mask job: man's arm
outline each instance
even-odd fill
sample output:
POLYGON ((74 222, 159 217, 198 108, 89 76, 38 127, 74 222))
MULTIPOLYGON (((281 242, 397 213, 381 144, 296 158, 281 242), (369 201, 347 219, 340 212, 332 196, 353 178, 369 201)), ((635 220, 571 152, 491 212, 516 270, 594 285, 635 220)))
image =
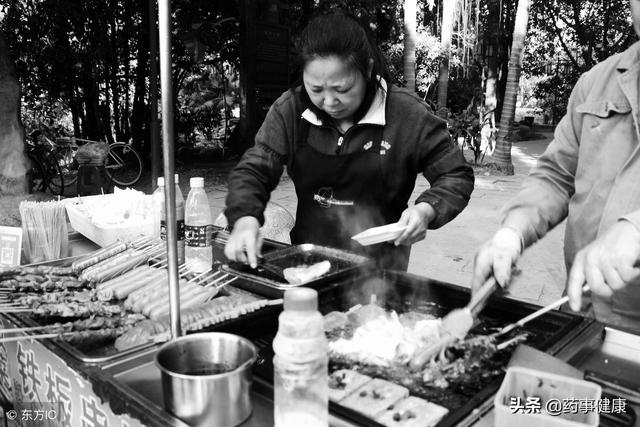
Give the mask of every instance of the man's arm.
POLYGON ((550 230, 562 221, 567 216, 569 201, 575 191, 575 177, 578 161, 580 143, 579 139, 582 126, 582 115, 576 112, 576 107, 584 101, 584 76, 579 79, 571 94, 567 108, 567 112, 556 128, 553 139, 524 182, 521 190, 516 197, 509 201, 502 209, 503 226, 518 231, 522 235, 524 247, 528 246, 544 236, 550 230))
POLYGON ((582 116, 576 112, 576 107, 582 103, 585 97, 583 91, 584 75, 574 87, 568 105, 566 114, 557 126, 553 140, 523 183, 523 187, 517 196, 508 202, 502 209, 502 227, 477 252, 474 261, 474 272, 472 282, 472 291, 477 291, 492 274, 501 286, 507 286, 511 278, 512 268, 524 249, 542 237, 552 228, 563 220, 567 216, 569 201, 575 190, 574 180, 578 161, 580 132, 582 127, 582 116))

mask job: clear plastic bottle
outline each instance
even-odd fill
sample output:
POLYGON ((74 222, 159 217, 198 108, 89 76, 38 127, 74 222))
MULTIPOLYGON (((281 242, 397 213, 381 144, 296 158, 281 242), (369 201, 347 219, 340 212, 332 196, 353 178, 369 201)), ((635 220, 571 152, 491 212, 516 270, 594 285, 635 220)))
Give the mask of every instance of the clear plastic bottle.
POLYGON ((191 271, 197 273, 201 273, 211 269, 213 262, 212 233, 213 224, 211 212, 208 199, 204 187, 204 178, 200 177, 194 177, 190 179, 190 189, 187 199, 185 209, 185 261, 191 271))
MULTIPOLYGON (((185 221, 184 223, 185 213, 184 204, 185 204, 183 195, 179 187, 179 177, 176 173, 174 177, 175 185, 175 200, 176 214, 177 236, 177 259, 179 266, 185 262, 185 221)), ((164 199, 164 194, 163 196, 161 206, 160 237, 162 240, 166 240, 166 213, 164 199)))
POLYGON ((316 291, 308 288, 294 288, 286 291, 284 295, 284 310, 279 317, 279 328, 273 343, 274 353, 274 417, 275 427, 328 427, 328 346, 323 327, 323 317, 318 311, 318 296, 316 291))
POLYGON ((161 238, 161 223, 163 219, 165 191, 164 186, 164 177, 157 177, 157 187, 152 196, 153 222, 154 220, 153 229, 153 237, 157 238, 161 238))

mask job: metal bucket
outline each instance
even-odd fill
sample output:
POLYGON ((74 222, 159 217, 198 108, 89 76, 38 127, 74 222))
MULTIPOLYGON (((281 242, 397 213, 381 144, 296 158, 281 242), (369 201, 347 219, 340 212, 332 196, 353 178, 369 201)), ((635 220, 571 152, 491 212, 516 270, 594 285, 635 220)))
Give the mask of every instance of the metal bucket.
POLYGON ((212 332, 192 334, 180 337, 163 345, 156 355, 155 362, 161 371, 164 405, 166 410, 192 426, 234 426, 240 424, 251 415, 252 405, 250 394, 252 379, 252 366, 257 357, 256 347, 247 339, 232 334, 212 332))

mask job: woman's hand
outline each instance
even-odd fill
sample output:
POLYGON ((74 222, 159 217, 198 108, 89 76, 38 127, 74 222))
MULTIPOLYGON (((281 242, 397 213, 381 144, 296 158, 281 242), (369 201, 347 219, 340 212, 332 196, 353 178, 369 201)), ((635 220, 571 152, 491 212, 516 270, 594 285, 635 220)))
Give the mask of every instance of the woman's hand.
POLYGON ((421 202, 404 210, 398 222, 399 225, 406 225, 407 227, 399 237, 395 240, 394 244, 397 246, 403 244, 410 245, 424 239, 427 231, 429 222, 436 216, 436 213, 432 206, 425 202, 421 202))
POLYGON ((260 225, 256 217, 249 216, 245 216, 238 219, 233 226, 233 230, 224 249, 225 256, 230 260, 249 264, 252 268, 256 268, 258 264, 258 257, 261 256, 261 251, 263 240, 260 230, 260 225))
POLYGON ((607 232, 577 253, 574 259, 568 280, 567 289, 571 309, 578 312, 581 307, 582 287, 586 282, 592 292, 605 298, 611 297, 614 291, 621 289, 631 282, 640 277, 640 268, 636 267, 640 254, 640 230, 631 222, 624 220, 620 220, 610 227, 607 232))
POLYGON ((511 278, 512 268, 520 256, 523 249, 523 241, 520 233, 513 228, 503 227, 496 232, 493 237, 480 248, 474 259, 474 265, 472 283, 472 294, 478 290, 492 274, 496 280, 503 288, 507 286, 511 278))

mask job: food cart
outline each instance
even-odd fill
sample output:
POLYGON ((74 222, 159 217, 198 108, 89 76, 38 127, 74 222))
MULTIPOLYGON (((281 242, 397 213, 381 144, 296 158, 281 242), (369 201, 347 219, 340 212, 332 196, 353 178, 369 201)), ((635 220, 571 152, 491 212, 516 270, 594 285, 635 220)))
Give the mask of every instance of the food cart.
MULTIPOLYGON (((160 344, 152 342, 123 351, 115 351, 109 345, 92 347, 93 354, 84 353, 68 342, 55 338, 43 339, 23 339, 1 343, 0 348, 0 389, 4 398, 5 417, 23 426, 28 416, 38 425, 148 426, 185 425, 167 412, 163 408, 160 372, 153 361, 160 344)), ((623 397, 629 411, 637 405, 638 390, 630 389, 638 381, 628 375, 639 367, 640 337, 611 329, 606 331, 603 325, 591 319, 568 313, 550 312, 523 327, 528 344, 590 373, 613 395, 623 397)), ((380 271, 356 257, 325 277, 308 284, 319 291, 321 312, 347 311, 355 304, 367 305, 372 302, 400 313, 410 311, 440 313, 465 304, 470 296, 465 288, 395 271, 380 271)), ((507 343, 506 349, 491 356, 491 363, 480 370, 469 370, 467 376, 448 388, 410 387, 411 393, 450 408, 449 412, 438 425, 492 425, 493 398, 499 386, 514 346, 507 343)), ((259 358, 254 367, 253 414, 243 425, 272 425, 272 341, 277 328, 277 317, 281 309, 279 305, 266 305, 256 311, 208 326, 203 329, 230 332, 249 338, 259 349, 259 358)), ((483 312, 478 333, 513 322, 534 311, 536 306, 495 295, 483 312)), ((260 270, 254 276, 240 269, 236 273, 236 280, 227 287, 234 291, 272 300, 282 295, 282 289, 268 270, 260 270)), ((310 246, 298 248, 267 241, 265 248, 266 258, 281 266, 299 262, 299 256, 341 257, 330 249, 310 246)), ((350 408, 330 402, 331 425, 382 425, 350 408)), ((3 313, 0 317, 3 329, 31 327, 35 324, 29 313, 3 313)), ((214 242, 215 261, 224 261, 222 252, 227 235, 224 230, 217 230, 214 242)), ((95 249, 93 245, 81 236, 74 235, 69 242, 74 253, 95 249)), ((331 360, 331 370, 348 367, 349 360, 331 360)), ((26 330, 17 336, 37 334, 37 330, 26 330)))
MULTIPOLYGON (((3 400, 5 423, 11 425, 94 426, 180 426, 185 424, 164 410, 160 372, 153 361, 162 340, 151 339, 123 350, 113 346, 113 339, 90 346, 79 346, 64 339, 59 330, 45 338, 34 338, 43 330, 30 311, 4 309, 0 317, 0 326, 6 335, 17 336, 15 340, 4 339, 0 346, 0 390, 3 400)), ((437 425, 493 425, 493 401, 516 343, 521 341, 589 373, 612 395, 624 399, 626 409, 639 408, 637 371, 640 366, 640 336, 610 329, 593 320, 569 313, 549 312, 529 324, 497 345, 481 340, 490 329, 503 327, 535 311, 536 306, 494 295, 481 315, 473 351, 463 351, 457 356, 456 376, 448 376, 446 384, 434 387, 432 383, 379 368, 352 359, 332 358, 330 370, 357 365, 357 369, 407 385, 413 394, 446 407, 448 412, 437 425)), ((333 254, 329 248, 289 248, 275 242, 266 242, 264 250, 282 255, 271 259, 292 265, 309 253, 331 258, 338 269, 307 285, 318 289, 321 312, 350 312, 354 306, 377 306, 399 313, 426 313, 437 315, 466 304, 470 294, 466 288, 404 273, 380 270, 349 254, 333 254)), ((224 315, 198 329, 230 332, 250 339, 259 350, 252 387, 253 413, 243 426, 268 426, 273 424, 272 341, 277 328, 278 300, 284 289, 267 268, 254 275, 237 266, 223 272, 234 277, 233 284, 226 286, 229 298, 236 296, 267 302, 254 310, 238 313, 228 320, 224 315)), ((179 280, 179 267, 177 263, 173 147, 173 108, 171 84, 171 34, 169 30, 170 12, 168 2, 162 0, 159 4, 164 162, 167 221, 166 268, 168 272, 170 320, 163 337, 168 339, 182 335, 179 280)), ((341 426, 382 426, 371 417, 338 402, 330 402, 330 425, 341 426)), ((74 236, 70 241, 72 255, 80 255, 97 248, 80 236, 74 236)), ((224 264, 222 249, 228 235, 222 230, 217 230, 214 242, 214 259, 224 264)), ((617 418, 627 425, 639 424, 635 418, 617 418)), ((107 329, 95 328, 83 335, 89 337, 107 329)))

